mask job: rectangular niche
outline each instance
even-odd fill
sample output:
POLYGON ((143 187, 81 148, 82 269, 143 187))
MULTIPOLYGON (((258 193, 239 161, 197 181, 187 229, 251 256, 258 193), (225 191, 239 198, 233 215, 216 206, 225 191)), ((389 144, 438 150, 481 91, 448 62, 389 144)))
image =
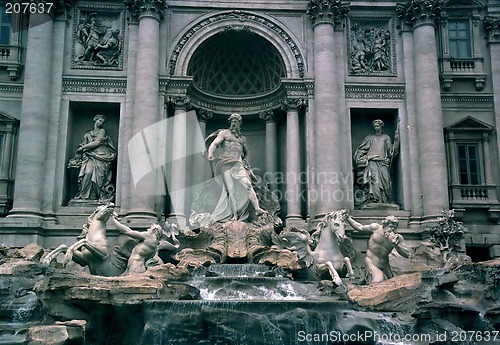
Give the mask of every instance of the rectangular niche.
MULTIPOLYGON (((359 182, 359 169, 356 168, 355 154, 357 149, 363 142, 367 136, 374 133, 372 122, 377 119, 383 120, 384 125, 381 130, 390 137, 392 145, 394 143, 395 133, 398 121, 398 110, 381 108, 374 109, 364 108, 350 108, 351 122, 351 146, 353 155, 352 160, 353 164, 354 182, 354 193, 355 209, 361 209, 366 203, 360 190, 363 190, 363 186, 359 182)), ((400 178, 402 171, 400 165, 401 141, 399 144, 399 151, 394 157, 390 165, 390 177, 392 181, 392 190, 390 194, 393 204, 397 204, 403 209, 402 205, 403 197, 402 179, 400 178)))
MULTIPOLYGON (((79 190, 78 182, 79 168, 69 168, 68 164, 75 156, 75 152, 81 142, 88 131, 94 129, 94 119, 97 114, 101 114, 106 117, 106 121, 102 127, 106 130, 106 134, 110 137, 112 143, 115 149, 118 149, 120 110, 120 103, 86 102, 70 102, 69 106, 67 143, 66 148, 64 169, 65 167, 65 174, 62 206, 72 205, 74 197, 78 194, 79 190)), ((116 192, 117 184, 116 177, 118 156, 111 162, 111 173, 112 171, 111 183, 116 192)), ((96 204, 99 200, 88 201, 96 204)))
POLYGON ((352 76, 386 76, 393 77, 397 76, 396 67, 395 30, 393 17, 387 16, 359 16, 350 16, 347 31, 348 72, 352 76))

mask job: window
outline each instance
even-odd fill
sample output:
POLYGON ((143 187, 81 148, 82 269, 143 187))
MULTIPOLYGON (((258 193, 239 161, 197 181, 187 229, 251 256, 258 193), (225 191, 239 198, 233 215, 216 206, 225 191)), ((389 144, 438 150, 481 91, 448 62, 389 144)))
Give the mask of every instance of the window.
POLYGON ((442 7, 440 24, 438 28, 440 76, 442 88, 446 91, 450 91, 453 84, 457 82, 461 84, 458 88, 462 87, 473 82, 477 91, 483 91, 487 77, 483 63, 484 59, 481 49, 481 43, 483 39, 479 24, 481 20, 484 5, 479 0, 446 0, 442 7))
POLYGON ((471 58, 471 47, 469 25, 469 20, 450 20, 448 23, 449 49, 451 58, 471 58))
POLYGON ((458 152, 459 166, 459 170, 460 184, 465 185, 475 185, 480 184, 480 173, 479 154, 479 149, 478 144, 474 143, 475 144, 457 144, 458 152))
POLYGON ((10 43, 10 36, 11 30, 9 17, 7 13, 6 14, 6 10, 5 6, 0 6, 0 44, 3 45, 9 45, 10 43))

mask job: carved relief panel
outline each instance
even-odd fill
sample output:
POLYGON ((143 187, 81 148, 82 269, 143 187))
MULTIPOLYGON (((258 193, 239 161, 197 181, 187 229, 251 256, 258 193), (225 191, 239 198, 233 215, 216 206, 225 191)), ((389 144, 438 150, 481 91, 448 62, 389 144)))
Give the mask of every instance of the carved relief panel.
POLYGON ((123 36, 125 27, 125 23, 123 7, 107 6, 89 6, 81 5, 75 8, 73 32, 73 43, 71 67, 75 69, 103 69, 122 70, 123 66, 123 36))
POLYGON ((349 75, 378 76, 396 76, 395 37, 395 31, 393 18, 387 17, 355 17, 350 18, 347 32, 348 54, 348 69, 349 75))

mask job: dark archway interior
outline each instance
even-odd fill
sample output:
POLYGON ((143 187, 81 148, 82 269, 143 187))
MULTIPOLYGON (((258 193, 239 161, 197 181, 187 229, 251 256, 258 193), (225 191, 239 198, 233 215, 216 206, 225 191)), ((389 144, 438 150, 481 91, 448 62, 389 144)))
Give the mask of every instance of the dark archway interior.
POLYGON ((193 56, 188 66, 188 75, 193 76, 193 83, 200 90, 208 94, 226 96, 248 96, 262 94, 276 89, 280 85, 281 79, 286 76, 285 65, 279 53, 273 45, 261 36, 246 30, 237 30, 233 29, 219 33, 202 43, 193 56))

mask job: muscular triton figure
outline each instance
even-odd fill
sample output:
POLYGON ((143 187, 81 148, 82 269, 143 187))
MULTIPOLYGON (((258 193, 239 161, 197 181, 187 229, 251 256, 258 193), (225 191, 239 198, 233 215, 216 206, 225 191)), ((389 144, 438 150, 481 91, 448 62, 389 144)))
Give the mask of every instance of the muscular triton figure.
POLYGON ((399 222, 395 216, 387 216, 382 222, 382 224, 374 223, 367 225, 363 225, 355 221, 350 216, 345 219, 353 228, 354 230, 372 233, 368 241, 368 244, 365 261, 367 278, 368 282, 378 282, 395 277, 389 263, 389 255, 394 248, 402 257, 409 258, 409 249, 405 246, 403 236, 396 232, 399 222))

